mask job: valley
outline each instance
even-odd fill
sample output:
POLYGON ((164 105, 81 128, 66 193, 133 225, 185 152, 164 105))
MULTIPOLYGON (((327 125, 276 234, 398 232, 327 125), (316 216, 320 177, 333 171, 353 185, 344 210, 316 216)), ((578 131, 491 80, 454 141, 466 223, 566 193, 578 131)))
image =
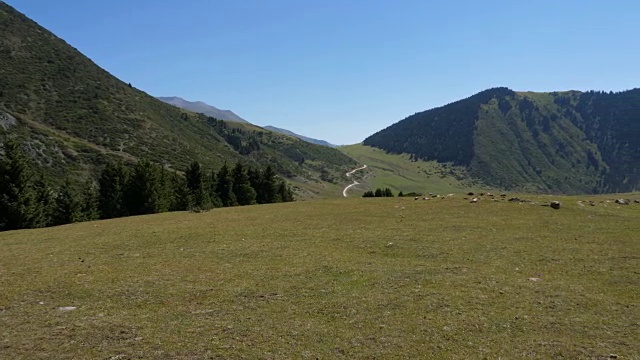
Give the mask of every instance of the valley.
MULTIPOLYGON (((428 9, 427 16, 399 12, 405 7, 356 6, 351 2, 306 4, 255 2, 234 13, 235 2, 148 3, 115 3, 51 4, 22 3, 53 23, 60 16, 66 34, 81 35, 108 23, 108 33, 83 44, 100 63, 107 64, 146 83, 115 76, 72 45, 0 0, 0 359, 520 359, 640 359, 640 141, 640 88, 618 91, 519 91, 497 86, 445 104, 450 95, 505 79, 522 79, 531 69, 519 63, 517 75, 506 75, 509 66, 479 56, 507 51, 511 60, 510 46, 529 42, 504 31, 485 37, 475 28, 467 31, 480 46, 426 40, 453 32, 450 19, 428 9), (368 11, 380 11, 368 20, 386 31, 374 37, 364 22, 368 11), (358 136, 367 133, 358 143, 338 146, 338 135, 358 136), (253 125, 254 119, 285 121, 284 127, 253 125), (153 92, 203 99, 229 110, 176 96, 154 97, 153 92), (441 18, 447 21, 422 34, 419 29, 441 18), (114 38, 128 50, 110 53, 114 38), (475 50, 473 56, 459 56, 454 48, 475 50), (411 40, 418 42, 401 50, 393 48, 411 40), (485 48, 494 42, 501 46, 492 52, 485 48), (135 62, 153 53, 153 61, 135 62), (191 37, 173 33, 194 30, 191 37), (410 26, 404 36, 394 31, 410 26), (495 63, 494 73, 483 67, 495 63)), ((490 5, 491 13, 466 12, 469 19, 521 19, 522 14, 505 16, 490 5)), ((554 38, 579 32, 545 25, 554 38)), ((622 36, 638 28, 614 34, 629 49, 622 36)), ((527 47, 519 54, 528 59, 532 55, 527 47)), ((562 66, 555 57, 549 71, 562 66)), ((583 7, 573 7, 565 22, 583 7)), ((465 12, 455 7, 455 20, 465 12)))
POLYGON ((367 168, 357 174, 357 178, 363 183, 362 187, 366 187, 370 189, 383 188, 390 188, 396 193, 419 193, 424 194, 433 193, 446 194, 454 192, 461 192, 466 190, 480 188, 478 182, 470 179, 464 169, 447 164, 440 164, 434 161, 412 160, 409 154, 391 154, 379 149, 360 144, 342 146, 338 149, 363 164, 367 164, 367 168))

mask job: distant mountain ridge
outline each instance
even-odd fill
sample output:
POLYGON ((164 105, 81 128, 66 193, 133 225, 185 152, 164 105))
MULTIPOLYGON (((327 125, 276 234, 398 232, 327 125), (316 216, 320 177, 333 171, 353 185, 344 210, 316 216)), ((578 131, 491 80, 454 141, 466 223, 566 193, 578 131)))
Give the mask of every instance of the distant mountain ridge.
MULTIPOLYGON (((202 113, 220 120, 231 121, 245 123, 249 123, 248 121, 229 110, 222 110, 201 101, 196 101, 194 102, 186 100, 180 97, 173 96, 171 97, 155 97, 158 99, 168 104, 175 106, 179 108, 198 113, 202 113)), ((320 140, 297 134, 289 130, 271 126, 265 126, 264 129, 286 135, 295 137, 307 142, 318 145, 330 147, 337 147, 335 145, 323 140, 320 140)))
POLYGON ((640 189, 640 88, 616 93, 571 91, 546 93, 516 92, 506 88, 493 88, 444 106, 415 114, 368 137, 362 144, 386 150, 391 153, 407 153, 424 160, 430 160, 464 166, 472 176, 492 186, 528 191, 574 193, 628 192, 640 189))
POLYGON ((289 130, 276 127, 272 126, 265 126, 262 128, 272 131, 286 135, 296 137, 307 142, 315 144, 334 148, 338 146, 333 144, 332 144, 324 140, 320 140, 312 138, 297 134, 289 130))
POLYGON ((176 96, 171 97, 156 97, 157 99, 174 106, 197 113, 202 113, 220 120, 231 121, 243 123, 250 123, 230 110, 222 110, 201 101, 192 102, 176 96))

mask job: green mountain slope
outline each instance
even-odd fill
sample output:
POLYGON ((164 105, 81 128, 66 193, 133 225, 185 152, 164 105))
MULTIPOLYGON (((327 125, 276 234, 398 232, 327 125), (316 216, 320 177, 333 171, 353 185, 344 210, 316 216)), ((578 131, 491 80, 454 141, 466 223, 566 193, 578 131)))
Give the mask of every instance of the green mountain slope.
POLYGON ((469 174, 461 167, 451 166, 433 161, 425 161, 413 159, 407 154, 391 154, 379 149, 359 144, 337 147, 342 151, 362 164, 366 164, 367 168, 354 174, 353 178, 357 179, 362 184, 357 186, 349 192, 355 196, 362 195, 363 191, 379 188, 390 188, 396 193, 401 191, 405 194, 412 193, 420 193, 424 194, 433 193, 437 194, 464 193, 470 190, 474 191, 487 188, 476 182, 471 181, 469 174))
POLYGON ((466 167, 471 175, 492 186, 529 191, 578 193, 626 192, 640 188, 640 88, 618 93, 588 92, 575 91, 546 93, 516 92, 506 88, 494 88, 442 107, 415 114, 367 138, 363 143, 393 153, 407 153, 421 159, 438 161, 466 167))
POLYGON ((253 165, 271 164, 280 175, 310 183, 321 183, 320 173, 328 171, 337 175, 354 165, 354 161, 337 150, 311 144, 267 131, 249 124, 226 123, 204 115, 192 113, 164 103, 109 74, 62 40, 4 3, 0 1, 0 141, 8 136, 21 138, 32 155, 50 175, 74 174, 81 177, 94 172, 110 158, 134 161, 139 158, 146 158, 171 168, 182 169, 192 160, 199 160, 208 168, 218 168, 225 161, 234 162, 241 159, 253 165))

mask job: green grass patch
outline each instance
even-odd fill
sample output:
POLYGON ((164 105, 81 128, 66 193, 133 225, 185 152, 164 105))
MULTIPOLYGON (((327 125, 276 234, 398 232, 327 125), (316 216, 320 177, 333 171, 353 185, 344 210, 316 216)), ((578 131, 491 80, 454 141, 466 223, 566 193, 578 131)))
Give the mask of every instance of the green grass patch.
MULTIPOLYGON (((638 301, 640 245, 640 204, 616 205, 606 197, 563 197, 560 211, 539 205, 552 199, 544 196, 520 196, 534 202, 519 204, 482 198, 476 205, 458 195, 440 200, 416 201, 407 198, 341 199, 220 209, 204 213, 171 213, 76 224, 53 228, 0 233, 0 357, 15 359, 62 358, 313 358, 549 358, 586 359, 606 357, 613 353, 629 360, 639 356, 640 314, 638 301), (579 205, 579 200, 596 200, 597 206, 579 205), (70 312, 57 309, 65 306, 77 307, 70 312)), ((639 193, 625 196, 640 199, 639 193)))

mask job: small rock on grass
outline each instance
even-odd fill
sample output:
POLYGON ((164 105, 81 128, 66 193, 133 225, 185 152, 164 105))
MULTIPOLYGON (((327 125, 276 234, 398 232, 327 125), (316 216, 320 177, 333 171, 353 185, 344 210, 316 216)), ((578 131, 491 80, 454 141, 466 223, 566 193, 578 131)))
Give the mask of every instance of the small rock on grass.
POLYGON ((72 311, 77 309, 77 307, 71 306, 67 306, 63 307, 58 307, 58 310, 63 311, 72 311))

